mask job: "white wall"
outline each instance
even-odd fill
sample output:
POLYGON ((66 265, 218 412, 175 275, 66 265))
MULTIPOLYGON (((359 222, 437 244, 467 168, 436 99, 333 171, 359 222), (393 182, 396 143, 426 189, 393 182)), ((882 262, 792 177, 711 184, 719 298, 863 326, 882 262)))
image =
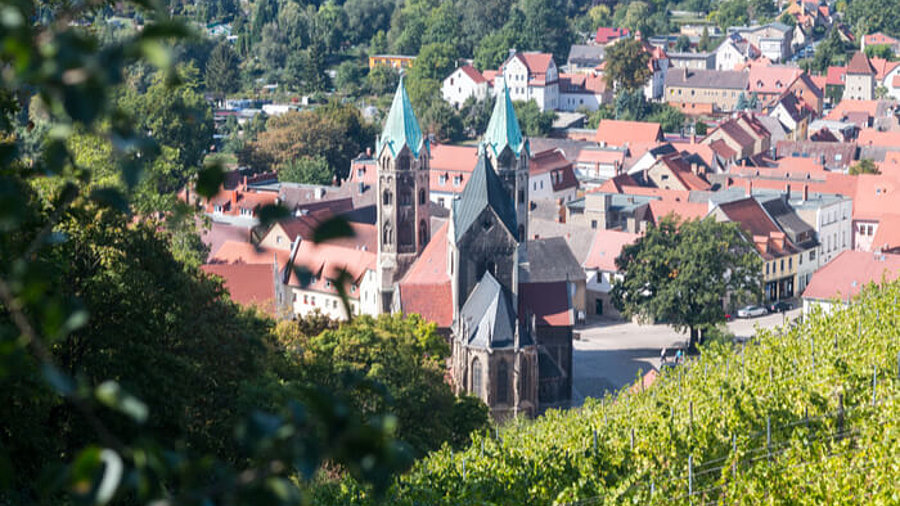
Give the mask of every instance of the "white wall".
POLYGON ((581 108, 586 108, 591 111, 596 111, 602 103, 602 95, 598 95, 586 93, 560 93, 559 102, 559 110, 573 112, 581 108))
POLYGON ((443 80, 442 87, 442 95, 445 101, 458 108, 470 97, 474 96, 479 101, 485 99, 487 92, 487 82, 476 83, 460 68, 456 68, 448 77, 443 80))

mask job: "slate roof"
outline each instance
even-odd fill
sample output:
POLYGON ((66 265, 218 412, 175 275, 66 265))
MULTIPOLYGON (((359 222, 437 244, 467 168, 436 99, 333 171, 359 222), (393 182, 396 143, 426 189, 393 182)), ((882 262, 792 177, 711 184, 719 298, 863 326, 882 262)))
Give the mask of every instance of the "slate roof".
POLYGON ((427 150, 427 143, 423 135, 406 91, 403 77, 401 76, 389 113, 385 121, 382 133, 378 140, 377 152, 379 156, 384 148, 388 147, 393 155, 397 155, 402 149, 404 145, 408 146, 414 157, 418 158, 420 151, 423 147, 427 150))
POLYGON ((551 237, 527 241, 528 268, 522 277, 522 282, 537 283, 546 283, 550 282, 583 280, 585 276, 584 272, 565 239, 561 237, 551 237))
POLYGON ((571 65, 573 63, 579 66, 588 67, 593 67, 603 62, 605 57, 606 46, 594 45, 588 45, 572 44, 568 57, 568 61, 571 65))
POLYGON ((528 142, 522 134, 509 93, 508 88, 504 80, 502 96, 497 99, 485 133, 483 142, 492 149, 494 156, 499 156, 508 146, 516 156, 521 156, 523 148, 527 154, 529 150, 528 142))
POLYGON ((665 83, 666 88, 672 86, 698 88, 747 90, 749 83, 749 73, 740 71, 699 70, 682 68, 684 69, 673 69, 667 73, 665 83))
POLYGON ((452 204, 455 235, 455 240, 459 241, 466 232, 475 222, 486 207, 490 207, 512 235, 517 236, 517 225, 516 210, 513 202, 495 171, 489 166, 486 156, 481 152, 474 170, 459 199, 455 199, 452 204))
MULTIPOLYGON (((459 314, 466 331, 460 338, 468 340, 466 344, 474 347, 488 349, 506 348, 514 346, 517 323, 516 312, 511 302, 511 296, 505 288, 498 282, 490 272, 486 272, 469 296, 459 314)), ((520 346, 533 344, 531 338, 526 332, 522 332, 520 338, 520 346)))
POLYGON ((781 195, 761 203, 766 211, 777 223, 780 227, 796 245, 803 249, 808 249, 816 246, 815 232, 813 228, 797 215, 793 208, 785 202, 781 195))

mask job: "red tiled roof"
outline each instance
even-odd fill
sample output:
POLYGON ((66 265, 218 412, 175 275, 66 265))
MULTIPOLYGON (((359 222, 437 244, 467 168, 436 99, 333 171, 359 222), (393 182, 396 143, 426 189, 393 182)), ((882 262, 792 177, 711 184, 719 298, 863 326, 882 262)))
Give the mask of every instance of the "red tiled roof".
POLYGON ((561 93, 574 93, 599 94, 605 93, 607 89, 606 82, 602 75, 586 74, 583 73, 575 74, 559 73, 559 88, 561 93))
POLYGON ((863 36, 864 46, 873 45, 881 45, 883 44, 892 45, 900 43, 898 40, 892 37, 888 36, 881 32, 877 32, 877 33, 865 35, 863 36))
POLYGON ((612 165, 616 163, 621 166, 625 159, 625 152, 621 150, 607 150, 585 149, 581 149, 576 156, 575 163, 593 163, 605 165, 612 165))
POLYGON ((875 57, 870 59, 870 62, 876 74, 875 78, 877 82, 883 81, 887 75, 897 67, 900 63, 900 62, 891 61, 881 58, 875 57))
POLYGON ((552 170, 561 168, 573 165, 566 158, 561 149, 553 148, 538 153, 534 153, 529 163, 529 171, 530 175, 536 175, 545 173, 552 170))
POLYGON ((803 72, 800 68, 776 65, 764 66, 755 64, 750 66, 749 75, 749 91, 764 94, 780 94, 790 87, 793 83, 803 72))
POLYGON ((434 144, 431 149, 432 157, 430 161, 430 190, 435 192, 458 193, 463 190, 477 162, 477 148, 473 146, 457 146, 441 144, 434 144), (443 177, 444 183, 440 182, 443 177))
POLYGON ((844 86, 845 84, 846 66, 830 66, 827 68, 826 79, 826 84, 836 86, 844 86))
POLYGON ((731 159, 737 155, 737 152, 730 147, 723 139, 717 139, 709 143, 709 146, 716 154, 725 159, 731 159))
POLYGON ((838 121, 842 121, 850 112, 864 112, 868 117, 873 118, 878 114, 878 100, 861 100, 843 99, 828 114, 825 119, 838 121))
POLYGON ((732 221, 738 223, 748 235, 748 240, 755 241, 757 237, 762 237, 769 241, 765 246, 756 245, 758 252, 765 258, 769 259, 796 253, 796 249, 791 242, 778 227, 755 199, 748 197, 743 199, 726 203, 720 204, 719 209, 732 221), (784 245, 780 248, 774 241, 769 240, 774 237, 781 237, 784 245))
POLYGON ((857 139, 858 146, 872 146, 895 147, 900 146, 900 132, 882 132, 869 128, 861 130, 857 139))
POLYGON ((536 283, 520 283, 518 297, 519 305, 518 317, 522 322, 530 314, 534 314, 537 325, 541 326, 564 327, 573 325, 573 313, 570 306, 566 281, 558 282, 536 283))
POLYGON ((477 84, 487 82, 487 79, 477 69, 470 65, 466 65, 459 68, 464 73, 477 84))
POLYGON ((661 218, 673 214, 682 220, 687 220, 704 217, 709 213, 708 205, 704 203, 689 202, 685 200, 662 199, 649 202, 649 205, 654 222, 658 223, 661 218))
POLYGON ((847 73, 850 74, 874 75, 876 72, 871 63, 864 53, 857 51, 853 56, 847 66, 847 73))
MULTIPOLYGON (((336 287, 332 281, 337 279, 342 271, 346 271, 351 281, 358 284, 367 270, 374 270, 376 263, 376 251, 344 247, 328 243, 316 244, 311 241, 302 241, 297 249, 292 266, 306 268, 314 276, 314 281, 307 285, 306 289, 329 293, 337 293, 336 287)), ((301 284, 296 272, 292 270, 288 284, 292 286, 300 286, 301 284)), ((354 291, 348 290, 348 298, 359 299, 359 290, 354 291)))
POLYGON ((400 296, 401 308, 404 313, 418 313, 427 319, 436 323, 439 327, 448 328, 452 324, 453 312, 453 306, 450 276, 447 271, 447 242, 448 224, 444 223, 435 233, 419 257, 400 282, 400 296))
POLYGON ((803 298, 810 299, 826 300, 837 298, 845 301, 850 297, 857 295, 865 285, 873 282, 880 283, 883 277, 888 281, 896 280, 900 275, 900 255, 886 254, 882 256, 869 252, 848 250, 840 253, 837 257, 814 273, 813 277, 803 293, 803 298))
POLYGON ((287 261, 289 256, 289 252, 285 250, 261 248, 247 242, 229 241, 223 243, 221 247, 212 255, 208 261, 209 264, 265 264, 270 265, 277 260, 280 265, 287 261))
POLYGON ((612 41, 629 35, 630 33, 629 29, 625 28, 603 27, 598 27, 595 36, 595 43, 600 44, 606 44, 612 41))
POLYGON ((599 143, 604 142, 608 145, 613 146, 620 146, 638 144, 642 143, 649 144, 655 144, 664 140, 660 123, 629 121, 606 119, 601 121, 598 127, 595 140, 599 143))
POLYGON ((209 247, 209 254, 208 259, 212 257, 226 241, 249 242, 250 238, 250 229, 246 227, 242 227, 216 222, 212 222, 209 229, 203 229, 200 235, 201 241, 209 247))
POLYGON ((596 191, 611 193, 623 193, 623 187, 638 187, 638 183, 628 174, 620 174, 604 182, 596 191))
POLYGON ((243 306, 255 306, 270 314, 274 315, 274 301, 275 297, 273 264, 208 264, 200 266, 204 272, 221 277, 224 281, 224 285, 233 301, 243 306))
POLYGON ((877 230, 873 239, 872 244, 873 250, 880 249, 883 251, 894 251, 900 248, 900 214, 888 214, 882 216, 878 224, 877 230))
POLYGON ((584 269, 596 269, 609 272, 617 272, 618 270, 615 264, 615 260, 621 253, 624 246, 635 243, 640 237, 640 235, 616 230, 605 229, 607 230, 599 230, 595 233, 593 242, 589 253, 583 264, 584 269))
POLYGON ((900 182, 891 176, 870 174, 861 174, 856 176, 857 180, 856 191, 853 197, 853 219, 877 220, 887 213, 897 212, 897 204, 900 200, 900 182))

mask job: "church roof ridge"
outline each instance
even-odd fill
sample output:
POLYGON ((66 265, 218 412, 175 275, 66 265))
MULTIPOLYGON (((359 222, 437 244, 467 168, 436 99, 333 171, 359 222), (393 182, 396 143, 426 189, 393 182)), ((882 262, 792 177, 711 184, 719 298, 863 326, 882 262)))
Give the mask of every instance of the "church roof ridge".
POLYGON ((427 149, 427 144, 420 127, 406 90, 403 77, 401 76, 390 110, 384 124, 382 133, 378 140, 377 152, 379 156, 385 147, 391 148, 391 154, 395 156, 401 151, 404 145, 408 146, 414 157, 418 157, 423 146, 427 149))
POLYGON ((509 94, 509 90, 504 80, 502 93, 498 96, 488 125, 484 135, 484 143, 491 148, 495 157, 499 156, 507 145, 516 156, 521 156, 523 149, 528 153, 529 149, 527 141, 523 135, 509 94))
POLYGON ((495 171, 488 164, 487 159, 483 152, 480 152, 476 166, 460 197, 453 201, 454 238, 458 241, 475 222, 485 207, 491 207, 499 219, 513 236, 517 238, 517 224, 516 211, 513 202, 495 171))

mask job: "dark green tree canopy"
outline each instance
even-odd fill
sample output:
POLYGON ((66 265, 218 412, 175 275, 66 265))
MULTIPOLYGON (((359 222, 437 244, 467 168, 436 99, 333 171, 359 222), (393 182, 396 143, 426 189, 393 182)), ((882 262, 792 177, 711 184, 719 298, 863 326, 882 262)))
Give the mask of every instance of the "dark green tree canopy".
POLYGON ((608 85, 617 87, 627 91, 633 91, 642 88, 650 78, 652 73, 649 67, 650 54, 645 51, 640 41, 632 39, 626 39, 618 42, 608 49, 606 53, 606 68, 604 77, 608 85))
POLYGON ((681 222, 671 215, 661 219, 657 226, 650 226, 637 243, 624 247, 621 255, 616 260, 616 265, 624 275, 624 280, 615 284, 612 293, 615 304, 626 318, 636 317, 644 321, 666 321, 678 331, 690 330, 692 346, 696 339, 698 329, 707 328, 724 321, 723 301, 726 295, 740 296, 748 294, 758 295, 761 288, 761 261, 752 243, 747 241, 737 224, 717 222, 711 218, 690 220, 681 222))

